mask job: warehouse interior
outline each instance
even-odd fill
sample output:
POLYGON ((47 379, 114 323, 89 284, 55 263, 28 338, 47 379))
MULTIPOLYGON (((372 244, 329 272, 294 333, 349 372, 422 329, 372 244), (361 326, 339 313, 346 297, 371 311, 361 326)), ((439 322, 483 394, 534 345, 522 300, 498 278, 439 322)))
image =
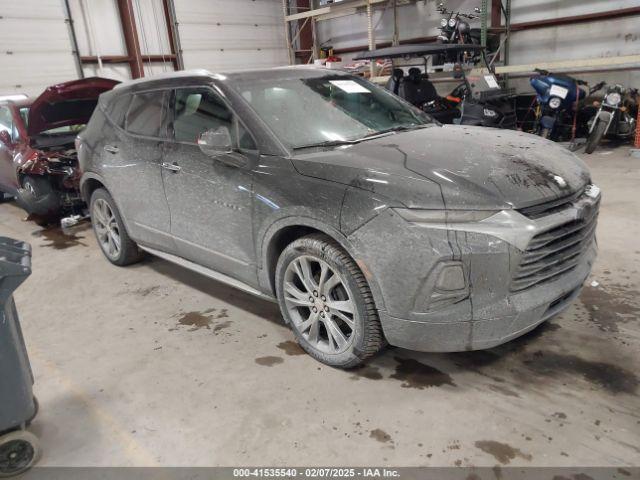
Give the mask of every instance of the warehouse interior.
MULTIPOLYGON (((152 467, 150 478, 180 478, 166 467, 219 467, 205 478, 334 476, 313 467, 398 469, 398 478, 567 478, 640 478, 640 199, 637 194, 640 183, 640 0, 333 0, 0 0, 0 296, 3 300, 0 353, 0 477, 30 471, 33 478, 73 478, 59 467, 81 467, 78 478, 109 478, 103 467, 152 467), (146 87, 174 89, 164 108, 173 108, 180 88, 203 86, 206 77, 258 146, 222 152, 257 161, 210 168, 232 173, 200 180, 187 190, 161 193, 187 203, 183 229, 195 232, 188 245, 205 238, 226 249, 219 255, 227 260, 249 240, 256 245, 256 259, 237 263, 257 271, 255 283, 182 254, 178 257, 135 234, 130 207, 155 201, 151 182, 132 192, 122 171, 141 161, 157 162, 145 148, 118 164, 106 164, 130 147, 113 148, 112 117, 121 91, 135 96, 146 87), (505 247, 507 269, 532 245, 518 243, 508 221, 485 226, 494 216, 474 216, 480 226, 465 226, 469 220, 426 220, 406 231, 383 222, 445 209, 423 205, 434 196, 418 189, 441 180, 436 201, 462 205, 453 209, 502 215, 510 208, 519 215, 543 202, 515 205, 517 198, 559 191, 548 216, 557 218, 571 209, 573 222, 559 226, 541 215, 526 218, 536 235, 576 228, 589 214, 598 220, 578 243, 594 240, 595 262, 586 249, 570 254, 576 263, 553 276, 554 301, 535 307, 546 315, 515 332, 520 315, 508 321, 514 332, 490 332, 502 341, 472 346, 473 319, 467 347, 409 347, 451 342, 454 330, 421 336, 415 324, 454 322, 468 300, 472 313, 483 309, 479 290, 494 300, 506 289, 505 309, 521 308, 514 277, 495 273, 491 258, 505 247), (337 233, 322 248, 320 267, 358 275, 343 282, 349 299, 357 284, 372 301, 347 320, 375 318, 382 338, 377 349, 356 362, 335 365, 312 352, 285 309, 287 252, 296 250, 295 241, 332 237, 326 217, 337 233), (329 135, 320 143, 291 146, 248 89, 272 80, 275 93, 286 90, 292 78, 304 85, 324 76, 341 95, 401 97, 401 108, 437 119, 439 126, 410 132, 406 126, 371 133, 373 141, 329 135), (28 112, 46 95, 63 95, 63 83, 93 81, 93 110, 68 132, 78 168, 68 175, 56 215, 29 210, 40 183, 24 183, 46 150, 28 112), (440 271, 419 265, 440 254, 440 241, 454 252, 441 265, 461 265, 462 286, 438 289, 450 277, 439 273, 433 296, 458 289, 407 322, 414 338, 400 341, 392 309, 415 284, 399 275, 387 284, 377 277, 402 271, 425 284, 440 271), (93 207, 100 187, 107 191, 120 246, 130 242, 148 253, 127 267, 117 266, 105 249, 93 207), (30 414, 15 424, 2 425, 11 407, 20 410, 15 384, 26 377, 30 414), (480 77, 500 91, 508 116, 475 89, 480 77), (236 199, 241 192, 278 220, 270 227, 236 199), (563 106, 536 90, 536 78, 559 82, 563 106), (413 101, 403 88, 432 84, 437 100, 413 101), (588 275, 570 289, 558 290, 564 274, 584 267, 588 275), (465 126, 466 102, 477 102, 485 119, 465 126), (511 206, 490 207, 475 202, 490 191, 511 206), (323 255, 332 247, 350 263, 340 270, 323 255), (510 184, 475 177, 485 164, 510 184), (255 467, 298 468, 297 472, 250 471, 255 467), (287 155, 267 152, 265 134, 287 155), (414 243, 424 230, 435 231, 428 243, 414 243), (206 224, 213 210, 226 210, 215 224, 206 224), (491 239, 475 257, 472 252, 482 236, 491 239), (444 39, 450 20, 460 39, 444 39), (453 47, 457 58, 449 61, 443 43, 453 47), (610 119, 594 143, 600 118, 610 119), (438 115, 453 112, 457 120, 443 121, 438 115), (224 233, 243 231, 229 244, 224 233), (114 175, 112 190, 101 176, 114 175), (463 81, 471 93, 457 94, 463 81), (68 209, 69 188, 77 193, 68 209), (581 191, 570 191, 575 176, 581 191)), ((321 110, 292 112, 302 101, 273 96, 283 118, 321 117, 321 110)), ((187 177, 186 161, 171 159, 163 148, 163 178, 187 177)), ((310 309, 334 309, 327 299, 308 288, 310 309)), ((206 154, 206 131, 192 144, 206 154)), ((339 476, 367 476, 366 470, 343 471, 339 476)), ((337 96, 325 103, 347 110, 337 96)), ((492 303, 484 314, 499 316, 492 303)), ((564 251, 579 246, 557 243, 564 251)))

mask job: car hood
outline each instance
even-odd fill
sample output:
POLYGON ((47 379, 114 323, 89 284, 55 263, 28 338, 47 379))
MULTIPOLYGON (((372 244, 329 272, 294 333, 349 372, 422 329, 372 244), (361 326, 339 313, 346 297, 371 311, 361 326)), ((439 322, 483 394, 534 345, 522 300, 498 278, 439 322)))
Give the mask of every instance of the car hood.
POLYGON ((48 87, 41 95, 34 100, 29 109, 27 131, 31 137, 47 130, 71 125, 84 124, 88 122, 96 106, 99 95, 104 92, 110 90, 119 82, 104 78, 93 77, 62 83, 48 87))
POLYGON ((428 184, 439 184, 444 207, 456 209, 491 209, 522 208, 570 195, 587 185, 590 180, 588 168, 577 156, 558 145, 539 137, 519 132, 478 127, 445 125, 394 134, 331 150, 300 155, 292 159, 295 167, 301 174, 367 189, 396 200, 411 208, 433 208, 433 189, 428 184), (420 195, 420 185, 424 185, 425 195, 420 195))

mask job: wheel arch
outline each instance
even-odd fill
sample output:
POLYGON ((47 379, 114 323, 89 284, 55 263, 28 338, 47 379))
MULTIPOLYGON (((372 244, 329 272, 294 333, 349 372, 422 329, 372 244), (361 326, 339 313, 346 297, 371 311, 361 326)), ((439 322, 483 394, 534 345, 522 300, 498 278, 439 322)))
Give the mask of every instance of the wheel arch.
POLYGON ((91 199, 91 196, 95 190, 99 188, 103 188, 109 191, 104 182, 98 175, 92 174, 85 174, 81 181, 80 188, 80 192, 83 199, 88 205, 91 199))
POLYGON ((275 277, 277 262, 283 250, 293 241, 310 234, 317 233, 325 235, 338 243, 356 263, 364 275, 372 292, 377 309, 384 310, 383 298, 377 282, 364 261, 357 253, 345 235, 337 229, 311 218, 298 217, 283 219, 274 223, 265 233, 258 247, 258 256, 261 260, 261 282, 275 298, 276 294, 275 277))

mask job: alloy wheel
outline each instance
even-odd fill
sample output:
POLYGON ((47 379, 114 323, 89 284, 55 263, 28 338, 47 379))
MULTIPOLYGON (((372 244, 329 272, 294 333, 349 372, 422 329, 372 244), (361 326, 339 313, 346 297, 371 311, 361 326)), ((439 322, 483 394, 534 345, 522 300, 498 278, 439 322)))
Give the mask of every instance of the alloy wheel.
POLYGON ((114 260, 119 257, 121 249, 121 239, 119 227, 115 216, 109 204, 103 198, 97 198, 94 203, 92 215, 93 223, 100 246, 108 257, 114 260))
POLYGON ((34 187, 30 181, 26 181, 23 185, 24 190, 26 191, 34 197, 36 197, 36 191, 34 187))
POLYGON ((324 353, 336 354, 347 350, 354 340, 355 336, 357 310, 347 283, 339 273, 323 260, 309 255, 303 255, 294 259, 286 268, 283 287, 284 301, 294 327, 310 346, 324 353))

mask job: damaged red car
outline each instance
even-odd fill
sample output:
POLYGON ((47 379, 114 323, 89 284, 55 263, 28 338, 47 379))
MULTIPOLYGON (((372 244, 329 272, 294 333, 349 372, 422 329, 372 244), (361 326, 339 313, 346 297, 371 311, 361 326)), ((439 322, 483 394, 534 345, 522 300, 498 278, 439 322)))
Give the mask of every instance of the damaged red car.
POLYGON ((13 196, 28 213, 45 216, 77 213, 85 207, 79 192, 80 175, 75 146, 75 138, 89 120, 96 106, 100 94, 111 89, 119 82, 103 78, 94 77, 62 83, 49 87, 38 98, 0 102, 0 194, 3 199, 13 196))

